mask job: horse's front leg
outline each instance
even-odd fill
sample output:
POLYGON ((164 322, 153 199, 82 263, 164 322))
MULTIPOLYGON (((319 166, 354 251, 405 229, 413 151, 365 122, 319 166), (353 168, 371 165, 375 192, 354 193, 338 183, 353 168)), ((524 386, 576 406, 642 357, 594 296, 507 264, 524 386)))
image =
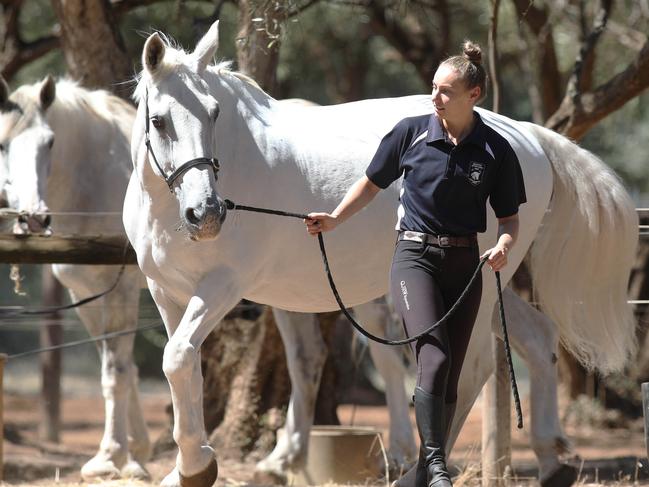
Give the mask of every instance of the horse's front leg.
MULTIPOLYGON (((547 316, 537 310, 513 292, 510 288, 505 288, 503 296, 507 317, 508 331, 515 349, 527 364, 530 374, 531 443, 539 464, 539 478, 543 486, 564 487, 572 485, 576 479, 576 468, 560 462, 559 455, 570 451, 571 447, 561 428, 558 411, 557 388, 558 381, 556 364, 558 342, 556 326, 547 316)), ((494 332, 500 335, 500 321, 495 310, 492 325, 494 332)))
POLYGON ((210 487, 217 478, 217 467, 214 450, 209 446, 204 424, 203 409, 203 382, 200 360, 200 347, 206 337, 225 315, 242 297, 237 290, 236 281, 227 272, 213 272, 200 282, 194 294, 190 299, 179 325, 170 337, 163 354, 163 370, 168 380, 172 398, 174 418, 173 437, 179 448, 176 465, 180 478, 180 485, 184 487, 210 487))
MULTIPOLYGON (((154 280, 147 279, 147 284, 151 295, 154 301, 162 319, 168 336, 173 335, 181 320, 184 312, 183 308, 177 305, 164 291, 154 280)), ((180 478, 178 470, 175 466, 170 473, 165 476, 161 483, 161 487, 180 487, 180 478)))
POLYGON ((290 312, 273 308, 274 315, 286 352, 287 364, 292 387, 285 425, 282 431, 278 432, 278 437, 276 445, 272 452, 256 466, 256 479, 262 479, 269 474, 275 483, 286 481, 286 471, 290 468, 294 469, 304 464, 307 452, 308 442, 321 375, 327 355, 327 347, 322 337, 320 328, 315 315, 311 314, 290 312))
MULTIPOLYGON (((407 394, 405 388, 406 371, 401 355, 402 347, 384 346, 369 339, 369 350, 375 366, 385 382, 385 391, 390 420, 389 443, 390 458, 399 469, 412 463, 416 460, 417 453, 412 426, 410 421, 407 394)), ((358 321, 371 333, 396 339, 403 336, 401 325, 395 327, 392 321, 392 314, 384 297, 353 308, 358 321)))

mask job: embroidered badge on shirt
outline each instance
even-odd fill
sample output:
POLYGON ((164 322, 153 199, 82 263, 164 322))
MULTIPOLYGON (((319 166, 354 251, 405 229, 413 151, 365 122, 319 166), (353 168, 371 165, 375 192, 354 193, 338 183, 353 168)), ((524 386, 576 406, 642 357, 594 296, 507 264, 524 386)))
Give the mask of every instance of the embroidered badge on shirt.
POLYGON ((469 182, 475 186, 479 185, 481 182, 485 167, 484 163, 475 162, 471 162, 468 178, 469 182))

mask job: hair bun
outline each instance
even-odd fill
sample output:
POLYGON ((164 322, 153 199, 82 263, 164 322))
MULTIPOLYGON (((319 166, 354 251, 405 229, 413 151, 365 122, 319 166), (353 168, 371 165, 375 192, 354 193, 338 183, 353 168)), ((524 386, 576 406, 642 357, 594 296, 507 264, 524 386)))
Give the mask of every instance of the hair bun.
POLYGON ((477 44, 469 40, 465 40, 462 47, 463 57, 475 64, 482 64, 482 52, 481 47, 477 44))

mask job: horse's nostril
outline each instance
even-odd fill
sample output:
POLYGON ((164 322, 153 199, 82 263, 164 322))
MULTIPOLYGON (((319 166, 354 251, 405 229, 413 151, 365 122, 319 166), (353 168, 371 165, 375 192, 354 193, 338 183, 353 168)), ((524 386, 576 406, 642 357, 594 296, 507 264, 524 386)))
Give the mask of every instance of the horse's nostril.
POLYGON ((197 215, 195 209, 191 208, 190 208, 186 210, 185 214, 187 221, 191 224, 196 225, 200 222, 200 218, 197 215))

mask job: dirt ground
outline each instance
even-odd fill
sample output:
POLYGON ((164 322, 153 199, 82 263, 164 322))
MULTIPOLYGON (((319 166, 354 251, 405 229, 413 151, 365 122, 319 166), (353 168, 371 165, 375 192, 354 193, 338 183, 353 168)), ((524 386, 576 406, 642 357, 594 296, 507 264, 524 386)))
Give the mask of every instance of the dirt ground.
MULTIPOLYGON (((11 393, 5 396, 5 424, 4 459, 5 483, 12 485, 85 485, 80 479, 79 468, 95 451, 101 437, 103 422, 103 405, 98 395, 69 397, 62 403, 62 435, 60 444, 45 443, 37 439, 37 427, 40 420, 38 398, 32 395, 11 393)), ((579 485, 649 485, 649 470, 646 465, 646 454, 642 421, 638 420, 624 429, 579 428, 567 428, 577 457, 571 460, 580 470, 579 485)), ((478 401, 469 416, 450 458, 451 465, 463 480, 455 485, 480 485, 475 473, 479 464, 481 430, 480 405, 478 401)), ((511 485, 538 485, 533 479, 536 474, 534 456, 529 446, 527 424, 525 430, 513 432, 512 445, 515 480, 511 485)), ((387 443, 387 411, 385 407, 344 405, 338 410, 342 424, 350 424, 353 416, 354 426, 373 426, 382 430, 384 439, 387 443)), ((164 410, 168 401, 168 395, 161 390, 142 394, 142 401, 151 436, 155 440, 163 430, 167 420, 164 410)), ((243 463, 219 458, 219 485, 248 485, 253 483, 252 475, 255 458, 243 463)), ((152 476, 152 483, 109 481, 98 484, 108 486, 143 486, 156 485, 173 466, 174 456, 167 453, 146 465, 152 476)))

